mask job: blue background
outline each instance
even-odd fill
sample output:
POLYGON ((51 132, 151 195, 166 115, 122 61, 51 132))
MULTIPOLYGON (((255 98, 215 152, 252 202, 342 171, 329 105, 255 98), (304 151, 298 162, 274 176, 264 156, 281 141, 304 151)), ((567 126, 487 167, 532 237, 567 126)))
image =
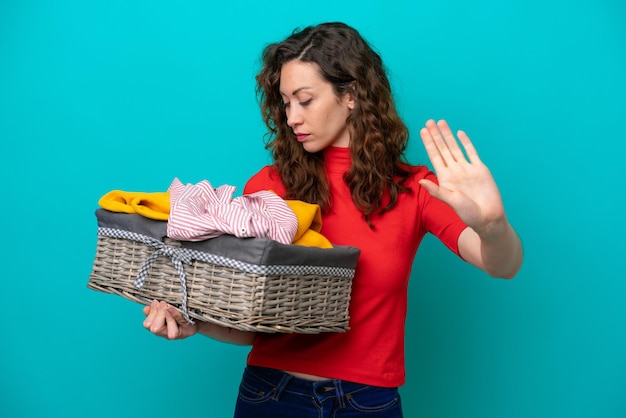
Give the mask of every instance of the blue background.
POLYGON ((0 2, 0 143, 2 191, 0 214, 3 235, 0 346, 0 415, 4 417, 230 417, 247 350, 200 337, 168 343, 143 330, 140 304, 86 289, 95 250, 96 228, 94 213, 99 197, 110 190, 164 191, 174 177, 191 183, 206 179, 215 185, 235 184, 240 192, 247 178, 269 161, 262 142, 263 129, 254 92, 254 79, 262 46, 285 37, 293 28, 338 19, 356 27, 381 53, 388 67, 401 114, 413 132, 408 156, 413 163, 427 163, 417 131, 428 118, 446 118, 454 129, 465 129, 500 184, 510 219, 523 239, 527 260, 514 281, 495 280, 457 259, 435 239, 426 238, 416 260, 410 288, 410 311, 407 320, 407 384, 401 389, 407 417, 525 418, 530 417, 626 417, 626 287, 624 271, 623 179, 626 108, 626 5, 622 0, 570 1, 419 1, 218 2, 25 0, 0 2))

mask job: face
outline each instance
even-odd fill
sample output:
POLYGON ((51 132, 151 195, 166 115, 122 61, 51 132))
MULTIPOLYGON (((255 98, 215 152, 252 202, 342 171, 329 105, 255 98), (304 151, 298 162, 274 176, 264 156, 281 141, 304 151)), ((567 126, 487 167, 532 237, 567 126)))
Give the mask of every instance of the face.
POLYGON ((348 147, 350 142, 349 132, 345 121, 354 106, 353 96, 348 94, 338 98, 334 91, 332 84, 323 79, 319 72, 319 66, 314 63, 295 61, 284 63, 281 69, 280 84, 280 92, 283 99, 288 124, 305 150, 312 153, 320 151, 330 146, 348 147))

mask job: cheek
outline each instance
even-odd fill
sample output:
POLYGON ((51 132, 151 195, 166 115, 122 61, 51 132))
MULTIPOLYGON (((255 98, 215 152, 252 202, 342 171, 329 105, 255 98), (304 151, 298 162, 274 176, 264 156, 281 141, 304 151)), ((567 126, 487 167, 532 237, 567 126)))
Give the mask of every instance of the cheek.
POLYGON ((337 129, 345 127, 347 118, 347 114, 344 109, 340 108, 336 108, 332 111, 326 115, 326 122, 328 126, 331 126, 337 129))
POLYGON ((319 118, 318 120, 322 121, 328 126, 335 126, 341 121, 342 117, 342 109, 338 108, 334 106, 326 106, 317 114, 319 118))

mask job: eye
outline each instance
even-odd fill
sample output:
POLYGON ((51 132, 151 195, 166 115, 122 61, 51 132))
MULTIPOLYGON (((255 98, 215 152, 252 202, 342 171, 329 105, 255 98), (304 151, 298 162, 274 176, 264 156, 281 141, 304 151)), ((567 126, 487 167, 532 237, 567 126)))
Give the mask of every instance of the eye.
POLYGON ((282 102, 282 108, 285 109, 289 108, 290 102, 282 102))
POLYGON ((311 103, 312 99, 307 99, 309 100, 299 102, 300 105, 304 107, 308 106, 311 103))

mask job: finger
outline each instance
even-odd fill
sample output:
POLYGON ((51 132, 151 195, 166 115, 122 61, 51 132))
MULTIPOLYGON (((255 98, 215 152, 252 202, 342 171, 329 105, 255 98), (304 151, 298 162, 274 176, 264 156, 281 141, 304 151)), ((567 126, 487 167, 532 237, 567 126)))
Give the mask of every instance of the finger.
POLYGON ((457 134, 460 141, 464 148, 470 162, 473 163, 477 163, 481 162, 478 154, 473 144, 470 139, 464 131, 459 130, 457 134))
POLYGON ((165 312, 168 306, 169 305, 165 302, 162 301, 157 303, 157 312, 150 326, 150 331, 155 334, 162 335, 164 330, 166 326, 165 321, 165 312))
POLYGON ((446 165, 441 156, 440 152, 435 144, 430 132, 427 128, 422 128, 420 131, 420 136, 424 145, 427 154, 434 168, 435 172, 441 171, 446 165))
POLYGON ((424 179, 423 179, 419 181, 419 184, 427 190, 430 195, 436 198, 438 198, 437 197, 439 193, 439 186, 430 180, 424 179))
MULTIPOLYGON (((151 304, 148 308, 149 308, 149 311, 146 318, 143 323, 144 328, 149 329, 150 329, 151 324, 153 323, 157 313, 158 307, 158 302, 154 299, 151 304)), ((145 313, 145 309, 144 307, 144 311, 145 313)))
POLYGON ((445 120, 440 120, 437 122, 437 126, 442 135, 447 148, 454 160, 458 162, 465 161, 465 157, 455 138, 453 133, 449 126, 445 120))
POLYGON ((188 323, 186 319, 183 316, 177 309, 172 306, 170 306, 167 311, 172 318, 180 325, 184 325, 188 323))
POLYGON ((180 338, 180 327, 178 322, 171 313, 171 309, 166 309, 164 313, 167 326, 167 338, 171 340, 175 339, 180 338))
POLYGON ((432 119, 426 122, 426 126, 438 150, 445 165, 448 166, 456 161, 443 137, 442 133, 439 128, 436 122, 432 119))
POLYGON ((426 179, 423 179, 418 182, 425 188, 432 197, 443 202, 448 205, 454 209, 452 205, 454 196, 455 194, 431 181, 426 179))

